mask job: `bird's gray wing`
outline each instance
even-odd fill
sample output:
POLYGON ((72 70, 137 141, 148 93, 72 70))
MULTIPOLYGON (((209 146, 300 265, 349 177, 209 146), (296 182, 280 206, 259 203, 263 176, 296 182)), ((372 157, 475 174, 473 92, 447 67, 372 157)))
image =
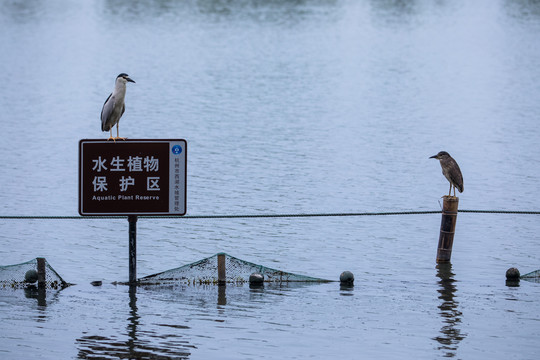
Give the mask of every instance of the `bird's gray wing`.
POLYGON ((112 97, 112 93, 111 93, 104 103, 101 114, 101 125, 102 131, 107 131, 111 129, 111 127, 115 124, 110 124, 108 120, 110 119, 114 105, 114 98, 112 97))
POLYGON ((451 161, 451 166, 452 170, 450 172, 450 176, 452 181, 461 193, 464 190, 462 173, 461 172, 459 166, 455 160, 451 161))

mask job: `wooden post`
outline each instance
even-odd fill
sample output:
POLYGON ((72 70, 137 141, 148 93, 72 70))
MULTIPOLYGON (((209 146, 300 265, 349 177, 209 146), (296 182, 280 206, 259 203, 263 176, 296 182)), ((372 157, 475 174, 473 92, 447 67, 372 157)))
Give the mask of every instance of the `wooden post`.
POLYGON ((217 256, 218 268, 218 285, 225 285, 226 283, 226 273, 225 258, 225 254, 220 252, 217 256))
POLYGON ((46 286, 46 262, 45 258, 42 258, 38 257, 37 260, 37 264, 38 284, 38 288, 43 288, 43 290, 46 286))
POLYGON ((443 206, 441 223, 440 234, 437 252, 437 263, 443 263, 450 262, 456 223, 457 218, 459 197, 451 196, 443 196, 443 206))
POLYGON ((128 215, 129 229, 129 285, 135 285, 137 281, 136 268, 136 231, 137 215, 128 215))

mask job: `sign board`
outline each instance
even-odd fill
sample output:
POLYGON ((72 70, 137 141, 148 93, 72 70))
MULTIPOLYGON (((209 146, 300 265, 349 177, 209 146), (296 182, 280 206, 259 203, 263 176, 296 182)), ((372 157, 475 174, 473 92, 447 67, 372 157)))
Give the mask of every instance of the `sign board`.
POLYGON ((79 214, 85 216, 112 215, 185 215, 186 211, 187 142, 182 139, 159 139, 145 140, 133 139, 112 141, 91 139, 84 139, 79 141, 79 214))

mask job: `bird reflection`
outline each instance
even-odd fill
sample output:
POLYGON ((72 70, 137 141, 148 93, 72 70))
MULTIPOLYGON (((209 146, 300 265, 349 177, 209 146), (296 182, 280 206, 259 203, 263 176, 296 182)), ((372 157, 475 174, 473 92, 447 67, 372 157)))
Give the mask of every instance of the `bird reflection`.
POLYGON ((456 285, 455 287, 454 273, 452 272, 451 263, 442 263, 437 265, 437 275, 440 287, 438 291, 441 302, 439 307, 443 325, 438 336, 434 338, 440 345, 438 349, 443 351, 445 357, 454 357, 457 351, 459 342, 465 338, 466 334, 462 334, 460 327, 462 315, 458 308, 458 303, 455 299, 456 285))

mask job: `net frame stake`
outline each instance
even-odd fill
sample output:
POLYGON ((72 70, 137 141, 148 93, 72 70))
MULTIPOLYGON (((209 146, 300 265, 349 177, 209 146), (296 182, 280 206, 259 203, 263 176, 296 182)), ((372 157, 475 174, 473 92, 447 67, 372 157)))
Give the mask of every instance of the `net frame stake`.
POLYGON ((453 242, 458 211, 459 198, 454 196, 444 196, 443 197, 443 204, 440 233, 437 252, 436 263, 446 263, 450 262, 451 258, 453 242))
POLYGON ((137 281, 136 266, 136 233, 137 215, 128 215, 129 229, 129 285, 136 285, 137 281))
POLYGON ((37 259, 36 257, 37 263, 38 284, 38 288, 42 289, 45 288, 46 284, 46 262, 45 258, 39 257, 37 259))
POLYGON ((226 271, 225 258, 225 254, 223 253, 219 253, 218 255, 217 253, 218 273, 218 285, 225 285, 226 283, 226 271))

